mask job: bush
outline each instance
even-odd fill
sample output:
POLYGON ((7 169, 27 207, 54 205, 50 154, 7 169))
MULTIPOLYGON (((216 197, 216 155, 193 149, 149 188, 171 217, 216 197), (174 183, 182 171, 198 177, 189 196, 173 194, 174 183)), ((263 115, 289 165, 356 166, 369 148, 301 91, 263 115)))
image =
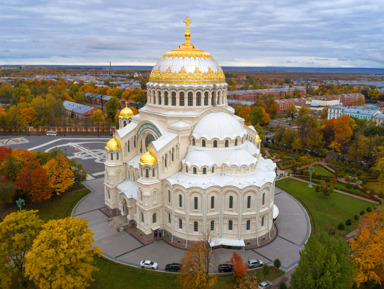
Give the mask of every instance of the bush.
POLYGON ((360 217, 357 215, 355 215, 354 218, 355 220, 359 220, 360 217))
POLYGON ((367 207, 366 211, 368 212, 372 212, 372 209, 369 207, 367 207))
POLYGON ((352 223, 350 219, 347 219, 346 224, 347 226, 351 226, 352 223))
POLYGON ((364 212, 366 211, 362 210, 360 211, 360 215, 362 215, 366 213, 364 212))
POLYGON ((13 183, 11 182, 7 182, 0 180, 0 204, 1 202, 6 203, 12 203, 15 201, 17 194, 13 183))
POLYGON ((342 223, 341 222, 338 226, 339 231, 340 230, 344 230, 345 228, 344 224, 342 223))
POLYGON ((274 260, 274 267, 278 269, 279 267, 280 269, 281 264, 280 260, 277 258, 274 260))
POLYGON ((265 277, 266 276, 269 274, 270 269, 268 265, 264 264, 262 267, 262 273, 265 277))
POLYGON ((285 282, 280 282, 279 285, 279 289, 287 289, 288 288, 285 282))

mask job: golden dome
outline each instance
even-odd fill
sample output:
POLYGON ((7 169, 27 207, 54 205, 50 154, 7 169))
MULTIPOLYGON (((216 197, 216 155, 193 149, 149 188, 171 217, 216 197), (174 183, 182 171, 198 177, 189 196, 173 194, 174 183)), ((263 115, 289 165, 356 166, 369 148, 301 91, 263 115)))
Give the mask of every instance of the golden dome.
POLYGON ((120 111, 120 115, 118 115, 125 118, 129 118, 133 116, 134 116, 133 112, 129 107, 128 109, 127 103, 126 101, 126 107, 120 111))
POLYGON ((257 134, 256 137, 256 142, 260 142, 261 140, 260 136, 257 134))
POLYGON ((114 135, 113 138, 108 141, 106 145, 106 149, 121 149, 121 145, 119 140, 115 139, 114 135))
POLYGON ((191 23, 188 16, 184 22, 187 26, 185 34, 185 42, 177 48, 164 54, 152 69, 149 79, 150 82, 161 83, 195 84, 214 83, 221 83, 225 82, 225 77, 221 68, 210 54, 195 47, 190 41, 190 37, 189 26, 191 23))
POLYGON ((148 165, 157 164, 157 160, 156 155, 148 151, 144 153, 143 153, 139 161, 139 164, 146 165, 148 165))

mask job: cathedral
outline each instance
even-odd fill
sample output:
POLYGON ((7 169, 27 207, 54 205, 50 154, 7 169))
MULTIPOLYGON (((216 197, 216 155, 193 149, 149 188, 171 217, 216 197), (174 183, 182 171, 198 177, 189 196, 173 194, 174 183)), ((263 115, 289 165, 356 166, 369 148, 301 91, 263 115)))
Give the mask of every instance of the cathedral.
POLYGON ((251 245, 258 245, 271 237, 273 228, 275 177, 275 165, 270 159, 264 159, 260 153, 260 138, 254 127, 244 125, 244 120, 234 114, 234 109, 227 104, 227 85, 223 71, 210 54, 195 47, 190 41, 189 26, 191 22, 187 16, 186 23, 185 41, 181 46, 164 54, 152 69, 147 86, 147 104, 135 116, 127 106, 119 114, 119 128, 106 146, 105 179, 105 207, 113 215, 120 215, 124 217, 126 227, 134 228, 139 236, 145 240, 165 239, 170 242, 187 247, 190 242, 201 240, 203 234, 209 233, 211 247, 220 246, 242 248, 251 245))

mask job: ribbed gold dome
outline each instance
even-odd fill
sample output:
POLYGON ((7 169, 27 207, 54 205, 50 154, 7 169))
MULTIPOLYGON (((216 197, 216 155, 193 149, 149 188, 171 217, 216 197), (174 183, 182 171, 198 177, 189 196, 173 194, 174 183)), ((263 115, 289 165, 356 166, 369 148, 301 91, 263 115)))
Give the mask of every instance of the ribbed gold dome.
POLYGON ((256 142, 262 141, 261 140, 261 139, 259 135, 257 133, 256 138, 256 142))
POLYGON ((216 83, 220 83, 225 82, 225 77, 221 68, 209 53, 195 47, 190 41, 190 37, 189 26, 191 22, 188 17, 184 21, 187 26, 185 34, 186 41, 176 49, 165 53, 153 68, 149 78, 149 82, 162 83, 195 84, 216 83))
POLYGON ((119 140, 118 140, 113 137, 113 138, 108 141, 106 145, 106 148, 109 149, 121 149, 121 145, 119 140))
POLYGON ((125 118, 129 118, 133 116, 134 115, 132 110, 127 106, 127 101, 126 103, 126 107, 120 111, 120 115, 118 115, 125 118))
POLYGON ((139 164, 146 165, 148 165, 157 164, 157 160, 156 155, 148 151, 144 153, 143 153, 139 161, 139 164))

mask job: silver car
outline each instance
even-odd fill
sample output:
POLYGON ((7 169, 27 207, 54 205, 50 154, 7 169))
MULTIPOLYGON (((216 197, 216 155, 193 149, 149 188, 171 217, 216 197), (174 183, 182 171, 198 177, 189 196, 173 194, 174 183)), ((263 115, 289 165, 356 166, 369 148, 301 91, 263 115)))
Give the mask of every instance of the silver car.
POLYGON ((258 285, 258 289, 265 289, 272 288, 272 283, 269 281, 264 281, 258 285))
POLYGON ((248 259, 247 265, 248 263, 248 268, 257 268, 262 266, 263 265, 263 261, 261 260, 254 259, 250 259, 249 261, 248 259))
POLYGON ((150 260, 144 260, 140 262, 140 266, 141 268, 154 269, 158 269, 158 265, 157 263, 150 260))

